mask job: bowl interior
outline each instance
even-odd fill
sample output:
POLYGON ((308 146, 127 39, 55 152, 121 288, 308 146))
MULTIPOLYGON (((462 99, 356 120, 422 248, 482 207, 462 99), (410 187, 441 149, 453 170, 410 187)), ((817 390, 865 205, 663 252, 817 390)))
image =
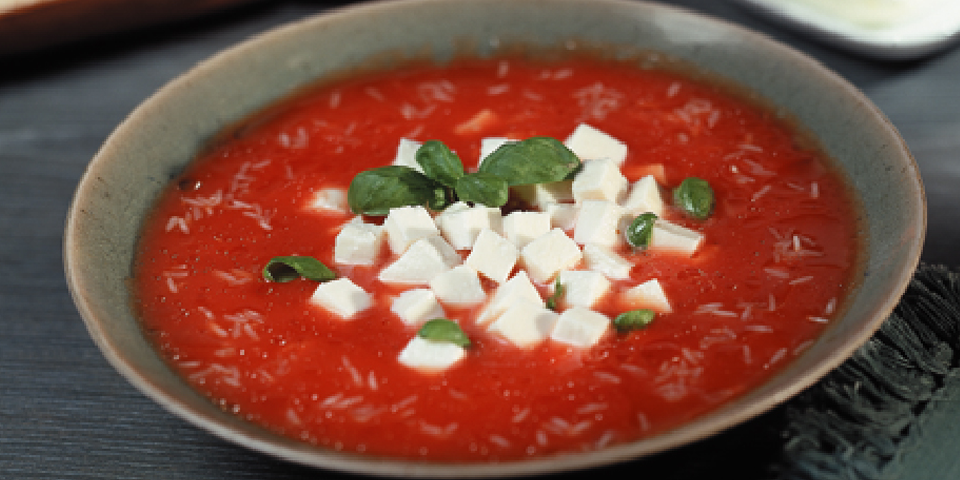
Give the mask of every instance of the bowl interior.
POLYGON ((363 4, 302 21, 261 36, 212 58, 166 86, 132 113, 110 137, 90 165, 79 186, 68 219, 65 238, 65 267, 70 290, 91 334, 110 362, 139 389, 178 415, 228 440, 299 463, 353 472, 394 476, 473 477, 545 473, 601 465, 649 454, 697 440, 759 414, 805 388, 841 362, 874 331, 896 304, 918 262, 926 222, 923 190, 916 165, 901 138, 883 115, 856 89, 809 58, 744 29, 674 8, 633 1, 607 0, 491 0, 480 2, 448 0, 410 0, 363 4), (487 55, 517 44, 553 49, 572 41, 608 46, 625 53, 650 50, 662 52, 745 86, 791 114, 813 133, 848 175, 865 208, 868 244, 864 277, 845 314, 805 354, 760 388, 680 427, 649 438, 595 452, 509 463, 472 465, 426 464, 324 451, 267 432, 223 412, 177 377, 161 360, 144 337, 132 312, 127 284, 141 224, 165 184, 219 131, 319 78, 361 68, 387 65, 396 59, 426 57, 441 61, 463 52, 487 55))

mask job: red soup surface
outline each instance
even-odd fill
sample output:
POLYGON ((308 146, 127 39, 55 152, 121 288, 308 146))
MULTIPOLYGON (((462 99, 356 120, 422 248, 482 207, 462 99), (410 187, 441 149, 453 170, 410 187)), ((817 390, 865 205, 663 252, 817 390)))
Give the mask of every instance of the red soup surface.
MULTIPOLYGON (((642 438, 677 426, 761 384, 806 349, 837 314, 854 278, 859 247, 857 205, 843 179, 778 115, 716 85, 671 72, 586 59, 539 64, 509 59, 461 60, 442 67, 417 66, 350 79, 309 92, 220 141, 170 184, 145 228, 135 269, 138 306, 145 329, 174 369, 222 408, 278 433, 326 448, 379 455, 436 460, 495 461, 594 449, 642 438), (375 266, 338 266, 333 257, 336 234, 353 216, 350 212, 310 208, 317 192, 335 187, 345 192, 356 173, 392 163, 400 139, 441 140, 457 152, 469 171, 476 167, 481 138, 548 136, 563 140, 584 122, 624 142, 629 150, 621 171, 631 182, 656 171, 668 205, 663 218, 704 234, 703 243, 692 256, 619 247, 619 254, 634 263, 627 280, 619 279, 594 309, 612 318, 626 310, 619 293, 649 279, 658 279, 673 308, 642 329, 620 334, 611 327, 596 346, 578 349, 549 339, 531 348, 521 349, 473 323, 479 307, 444 306, 448 318, 458 322, 472 341, 465 358, 443 372, 425 373, 398 363, 398 354, 418 332, 391 312, 391 302, 404 288, 380 283, 376 274, 397 257, 385 246, 375 266), (374 304, 347 321, 308 301, 318 283, 303 279, 281 284, 265 281, 260 272, 272 256, 312 255, 371 294, 374 304), (670 190, 691 175, 709 181, 718 200, 711 218, 701 221, 688 218, 672 205, 670 190)), ((491 294, 497 283, 485 278, 481 286, 491 294)), ((535 285, 547 297, 552 284, 535 285)))

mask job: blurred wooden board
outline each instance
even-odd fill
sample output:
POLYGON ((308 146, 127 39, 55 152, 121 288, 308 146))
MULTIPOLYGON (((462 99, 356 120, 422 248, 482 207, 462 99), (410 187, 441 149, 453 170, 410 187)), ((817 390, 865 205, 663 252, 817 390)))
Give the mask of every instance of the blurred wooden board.
POLYGON ((255 0, 0 0, 0 55, 28 52, 93 36, 119 32, 194 17, 232 6, 251 2, 255 0))

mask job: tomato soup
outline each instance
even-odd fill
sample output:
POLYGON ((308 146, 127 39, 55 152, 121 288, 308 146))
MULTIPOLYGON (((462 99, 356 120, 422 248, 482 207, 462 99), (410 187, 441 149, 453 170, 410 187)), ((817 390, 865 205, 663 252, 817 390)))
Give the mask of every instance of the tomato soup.
MULTIPOLYGON (((721 86, 665 70, 581 58, 538 64, 516 58, 459 60, 445 66, 415 66, 348 79, 320 87, 251 122, 215 144, 171 182, 144 229, 135 270, 135 292, 144 328, 164 357, 184 379, 224 409, 272 431, 327 449, 435 461, 498 461, 599 449, 672 429, 758 386, 810 346, 839 312, 855 278, 860 247, 856 198, 829 162, 782 117, 721 86), (346 191, 357 173, 393 163, 401 139, 442 141, 461 158, 468 172, 476 168, 482 138, 568 137, 579 124, 588 124, 623 142, 628 152, 620 171, 632 183, 652 173, 665 193, 664 219, 703 235, 698 249, 688 256, 621 245, 611 248, 633 264, 627 278, 618 278, 592 309, 612 319, 626 309, 617 295, 646 281, 657 278, 671 305, 644 328, 621 333, 612 328, 593 346, 578 349, 549 339, 525 349, 506 341, 474 322, 483 305, 444 305, 445 317, 457 322, 472 342, 462 360, 440 372, 425 372, 399 363, 398 356, 418 330, 399 319, 390 306, 405 288, 379 281, 378 273, 398 256, 385 246, 373 265, 340 265, 334 259, 335 240, 342 227, 357 217, 345 209, 313 207, 318 191, 346 191), (271 258, 286 255, 312 256, 369 293, 372 304, 347 320, 309 301, 318 284, 305 278, 282 284, 266 281, 260 272, 271 258), (692 219, 676 209, 668 192, 690 176, 708 181, 717 199, 710 218, 692 219)), ((481 287, 491 295, 498 283, 483 277, 481 287)), ((535 282, 546 299, 553 282, 535 282)))

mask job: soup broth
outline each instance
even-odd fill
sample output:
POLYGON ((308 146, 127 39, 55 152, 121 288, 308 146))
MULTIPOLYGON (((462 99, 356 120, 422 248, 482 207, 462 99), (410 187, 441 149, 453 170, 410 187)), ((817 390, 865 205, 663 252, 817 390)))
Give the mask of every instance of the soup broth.
MULTIPOLYGON (((325 84, 216 143, 171 183, 144 229, 135 270, 135 291, 144 328, 172 367, 189 383, 224 409, 275 432, 325 448, 378 455, 446 461, 494 461, 599 449, 672 429, 758 386, 810 346, 838 313, 855 277, 860 244, 856 198, 826 158, 782 117, 718 85, 675 72, 582 58, 535 64, 518 58, 462 59, 445 66, 413 66, 325 84), (400 319, 393 307, 398 295, 415 287, 381 281, 380 273, 400 256, 384 244, 370 265, 345 264, 335 259, 337 236, 349 221, 379 226, 384 218, 352 214, 342 198, 359 172, 394 163, 400 141, 440 140, 459 156, 468 172, 477 169, 483 139, 549 137, 564 141, 583 123, 623 143, 627 153, 619 172, 632 184, 652 174, 666 204, 660 218, 703 236, 693 254, 638 248, 619 242, 608 248, 631 264, 625 277, 606 275, 609 286, 589 308, 611 320, 635 307, 624 292, 656 278, 670 304, 646 327, 622 333, 611 324, 596 343, 582 348, 548 338, 522 347, 477 321, 501 283, 482 274, 478 276, 486 300, 470 304, 440 302, 445 318, 455 321, 470 340, 462 359, 438 372, 409 367, 397 359, 419 329, 400 319), (310 301, 319 283, 304 278, 281 284, 264 280, 262 270, 271 258, 288 255, 313 256, 367 293, 371 304, 347 318, 310 301), (709 219, 694 219, 677 209, 670 192, 689 176, 707 180, 717 199, 709 219)), ((503 212, 537 208, 518 198, 516 188, 503 212)), ((532 281, 544 300, 554 295, 555 280, 532 281)), ((567 291, 555 308, 558 314, 572 308, 567 302, 576 292, 567 291)), ((592 270, 585 259, 564 270, 592 270)), ((524 269, 523 257, 509 270, 512 277, 524 269)), ((553 224, 572 239, 575 229, 553 224)))

